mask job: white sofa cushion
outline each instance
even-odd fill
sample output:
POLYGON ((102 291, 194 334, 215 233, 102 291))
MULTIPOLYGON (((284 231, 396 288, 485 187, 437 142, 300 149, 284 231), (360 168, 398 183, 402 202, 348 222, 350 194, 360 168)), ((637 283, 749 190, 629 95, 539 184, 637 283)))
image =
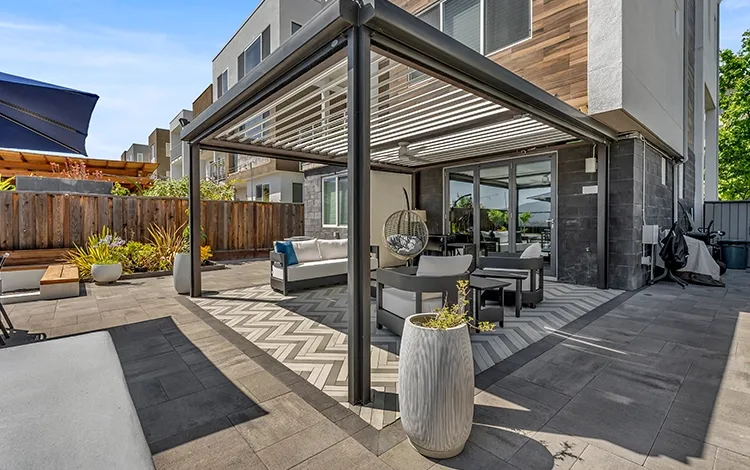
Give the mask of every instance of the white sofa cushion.
POLYGON ((416 275, 419 276, 448 276, 459 275, 467 272, 473 259, 472 255, 462 255, 458 256, 420 256, 419 264, 416 275))
POLYGON ((345 258, 348 258, 348 246, 347 239, 333 240, 324 240, 318 239, 318 246, 322 260, 345 258))
MULTIPOLYGON (((297 281, 338 275, 347 274, 347 258, 340 258, 338 259, 320 260, 301 263, 287 267, 287 281, 297 281)), ((272 276, 277 279, 283 279, 283 273, 282 269, 274 264, 272 268, 272 276)), ((379 268, 377 258, 371 256, 370 260, 371 270, 379 268)))
POLYGON ((521 260, 522 259, 538 258, 542 256, 542 249, 540 243, 533 243, 525 248, 525 249, 520 256, 521 260))
POLYGON ((422 293, 422 307, 420 312, 415 312, 416 304, 416 293, 402 290, 391 287, 385 287, 382 292, 382 308, 404 319, 416 313, 429 313, 442 306, 443 302, 442 293, 422 293))
POLYGON ((317 238, 312 240, 302 241, 292 241, 292 245, 299 264, 300 263, 304 263, 312 261, 317 261, 321 260, 321 254, 318 246, 318 242, 317 238))

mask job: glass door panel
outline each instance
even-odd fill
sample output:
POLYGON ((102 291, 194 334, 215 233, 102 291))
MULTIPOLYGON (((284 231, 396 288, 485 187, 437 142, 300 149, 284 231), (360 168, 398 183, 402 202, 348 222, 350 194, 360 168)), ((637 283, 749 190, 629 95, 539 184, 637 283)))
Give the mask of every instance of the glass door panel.
POLYGON ((446 202, 448 208, 446 230, 449 236, 448 245, 449 252, 456 253, 464 253, 472 250, 466 246, 472 247, 475 242, 474 237, 474 169, 467 170, 448 173, 447 186, 448 197, 446 202))
POLYGON ((554 196, 551 158, 529 162, 515 164, 515 186, 517 206, 516 215, 515 252, 521 252, 534 243, 540 243, 545 261, 549 273, 554 273, 553 239, 554 219, 554 196))
POLYGON ((510 165, 479 168, 479 193, 480 213, 479 220, 480 248, 482 255, 491 252, 509 252, 509 220, 510 198, 510 165))

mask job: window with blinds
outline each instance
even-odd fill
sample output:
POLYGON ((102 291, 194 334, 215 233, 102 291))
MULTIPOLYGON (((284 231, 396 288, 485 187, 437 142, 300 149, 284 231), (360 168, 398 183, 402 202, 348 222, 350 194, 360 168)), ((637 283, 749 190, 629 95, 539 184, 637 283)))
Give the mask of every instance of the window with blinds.
MULTIPOLYGON (((445 0, 418 14, 418 18, 461 42, 471 48, 486 55, 522 41, 531 37, 532 29, 532 0, 445 0)), ((414 79, 423 75, 414 71, 409 78, 414 79)))
POLYGON ((531 0, 486 0, 484 18, 485 26, 484 30, 485 36, 485 55, 524 40, 531 37, 531 0))
POLYGON ((270 25, 262 33, 243 53, 239 55, 237 60, 238 66, 238 81, 240 80, 270 54, 270 25))

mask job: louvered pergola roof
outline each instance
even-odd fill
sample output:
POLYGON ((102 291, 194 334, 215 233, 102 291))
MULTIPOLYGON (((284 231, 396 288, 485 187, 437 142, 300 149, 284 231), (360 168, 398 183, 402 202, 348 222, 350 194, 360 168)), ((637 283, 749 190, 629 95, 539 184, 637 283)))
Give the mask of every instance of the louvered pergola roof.
POLYGON ((360 8, 354 0, 335 0, 183 130, 183 139, 199 144, 201 148, 309 162, 346 165, 349 134, 348 129, 346 31, 354 25, 364 25, 371 31, 370 74, 370 157, 373 168, 407 171, 512 152, 533 150, 582 140, 603 144, 616 137, 610 129, 385 0, 369 0, 360 8))

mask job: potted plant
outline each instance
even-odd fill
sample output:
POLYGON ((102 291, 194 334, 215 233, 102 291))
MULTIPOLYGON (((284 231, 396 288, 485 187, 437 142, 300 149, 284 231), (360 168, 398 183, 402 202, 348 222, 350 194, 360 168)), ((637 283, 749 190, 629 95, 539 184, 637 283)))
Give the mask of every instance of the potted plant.
POLYGON ((120 257, 106 244, 89 247, 89 251, 91 258, 91 276, 96 283, 111 283, 117 281, 122 274, 123 270, 120 257))
POLYGON ((189 236, 185 238, 179 250, 174 254, 173 277, 173 283, 175 290, 178 294, 189 294, 191 281, 190 266, 191 261, 190 256, 190 251, 189 236))
POLYGON ((398 374, 401 423, 411 445, 420 453, 431 458, 441 459, 453 457, 462 451, 471 431, 473 412, 474 388, 474 367, 469 332, 470 327, 483 332, 492 330, 495 326, 485 321, 475 325, 472 318, 466 314, 468 281, 458 281, 458 302, 453 305, 446 305, 432 313, 423 313, 410 316, 406 319, 401 342, 398 374))

